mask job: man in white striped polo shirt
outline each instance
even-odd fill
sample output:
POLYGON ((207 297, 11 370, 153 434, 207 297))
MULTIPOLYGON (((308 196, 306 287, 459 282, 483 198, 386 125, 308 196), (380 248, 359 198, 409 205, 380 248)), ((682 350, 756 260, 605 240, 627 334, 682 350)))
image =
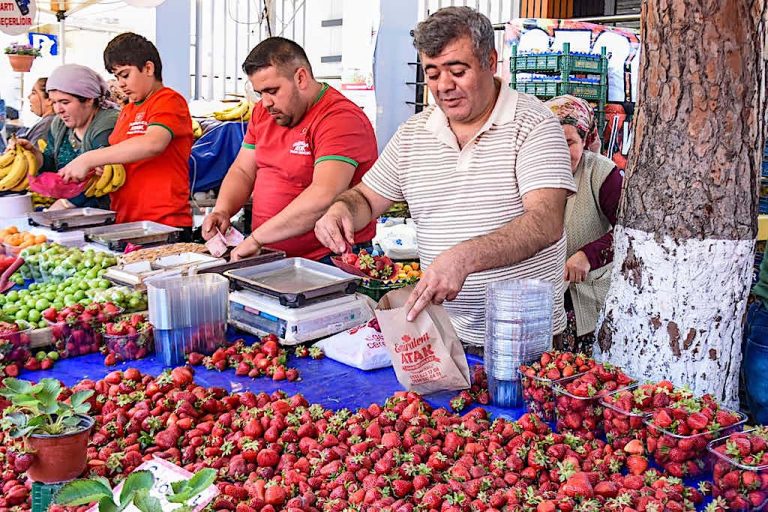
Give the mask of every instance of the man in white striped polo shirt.
POLYGON ((417 26, 414 37, 429 88, 438 105, 430 106, 401 125, 361 184, 339 196, 314 229, 319 241, 340 254, 353 242, 353 233, 388 209, 393 202, 406 200, 417 226, 419 255, 426 272, 409 299, 409 319, 415 318, 428 303, 444 304, 461 339, 467 344, 481 346, 484 341, 484 304, 486 283, 517 278, 539 278, 554 283, 553 334, 560 334, 566 325, 563 304, 565 258, 564 213, 567 196, 576 190, 570 166, 569 150, 557 118, 537 99, 510 89, 494 76, 497 60, 493 28, 488 18, 467 7, 450 7, 439 10, 417 26))

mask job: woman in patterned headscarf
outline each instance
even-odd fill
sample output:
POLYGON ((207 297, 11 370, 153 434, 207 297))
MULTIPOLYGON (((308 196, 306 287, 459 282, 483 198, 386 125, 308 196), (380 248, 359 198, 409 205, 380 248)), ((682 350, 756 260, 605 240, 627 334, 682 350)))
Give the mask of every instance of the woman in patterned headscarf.
POLYGON ((613 161, 599 154, 600 143, 593 109, 588 102, 570 95, 553 98, 545 103, 560 120, 570 151, 572 169, 578 192, 569 198, 566 207, 565 229, 567 236, 567 259, 564 278, 570 283, 564 299, 569 324, 563 336, 563 349, 591 354, 597 320, 609 287, 613 255, 613 239, 612 230, 615 223, 623 176, 613 161))
MULTIPOLYGON (((35 153, 40 167, 40 172, 56 172, 83 153, 109 145, 108 138, 114 128, 119 112, 110 98, 108 86, 103 78, 89 67, 76 64, 66 64, 55 69, 48 78, 45 86, 57 117, 51 124, 47 139, 47 143, 44 153, 24 139, 18 139, 18 144, 35 153)), ((49 209, 61 209, 88 206, 108 207, 109 201, 108 197, 96 199, 80 195, 70 199, 58 199, 49 209)))

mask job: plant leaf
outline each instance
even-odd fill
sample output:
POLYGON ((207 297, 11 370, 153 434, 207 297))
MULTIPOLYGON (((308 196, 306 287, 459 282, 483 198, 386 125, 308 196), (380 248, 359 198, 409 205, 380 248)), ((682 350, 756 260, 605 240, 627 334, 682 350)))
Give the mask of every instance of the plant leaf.
POLYGON ((178 494, 182 492, 187 487, 188 481, 189 480, 181 480, 177 481, 171 482, 171 486, 174 494, 178 494))
POLYGON ((125 479, 120 496, 120 505, 126 504, 126 500, 129 495, 141 489, 145 489, 147 490, 151 489, 154 483, 154 477, 152 473, 146 470, 136 471, 132 473, 125 479))
POLYGON ((73 481, 66 484, 57 492, 54 499, 54 503, 66 506, 78 506, 102 500, 103 498, 112 499, 112 492, 109 486, 105 486, 103 482, 92 480, 87 480, 83 479, 73 481))
POLYGON ((162 505, 159 499, 150 495, 148 490, 142 489, 137 491, 133 499, 133 504, 142 512, 162 512, 162 505))
POLYGON ((33 387, 29 381, 22 380, 10 377, 3 379, 4 388, 0 389, 0 393, 4 396, 10 396, 22 394, 30 394, 33 387))
POLYGON ((17 429, 12 432, 11 437, 16 438, 25 437, 32 433, 32 432, 36 430, 36 427, 31 427, 27 426, 29 427, 19 428, 17 429))
MULTIPOLYGON (((82 390, 74 393, 70 398, 70 403, 72 407, 76 409, 80 406, 85 404, 86 400, 88 400, 93 394, 93 390, 82 390)), ((88 404, 88 408, 90 408, 90 404, 88 404)))
POLYGON ((209 467, 205 469, 201 470, 191 477, 182 491, 168 497, 167 500, 172 503, 183 503, 206 490, 215 480, 217 472, 209 467))
POLYGON ((99 512, 117 512, 118 506, 113 502, 113 497, 110 493, 110 496, 105 496, 99 500, 99 512))

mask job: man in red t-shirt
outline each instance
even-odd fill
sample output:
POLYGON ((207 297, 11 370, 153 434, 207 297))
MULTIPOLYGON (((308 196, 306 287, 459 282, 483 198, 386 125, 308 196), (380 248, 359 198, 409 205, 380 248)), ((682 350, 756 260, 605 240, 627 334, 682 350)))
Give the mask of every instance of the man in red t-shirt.
MULTIPOLYGON (((265 245, 286 251, 287 255, 320 260, 331 253, 315 238, 314 225, 340 193, 358 184, 377 158, 377 146, 372 126, 362 110, 334 89, 315 80, 304 50, 296 42, 274 36, 263 41, 254 48, 244 62, 243 69, 261 100, 254 108, 242 146, 224 180, 213 212, 204 220, 202 234, 208 240, 219 230, 224 233, 229 226, 230 218, 253 196, 253 232, 231 253, 234 260, 258 254, 265 245)), ((368 243, 376 233, 373 221, 356 233, 354 238, 355 244, 368 243)))
POLYGON ((105 67, 116 76, 118 83, 131 102, 124 106, 109 138, 110 146, 87 152, 76 158, 60 171, 66 180, 83 181, 91 169, 111 163, 123 163, 126 170, 126 178, 123 186, 110 194, 111 208, 116 211, 117 223, 147 220, 185 229, 183 239, 191 238, 192 217, 189 202, 190 186, 188 165, 193 138, 191 118, 186 100, 177 92, 162 84, 162 65, 156 47, 144 37, 131 33, 117 35, 104 50, 105 67))

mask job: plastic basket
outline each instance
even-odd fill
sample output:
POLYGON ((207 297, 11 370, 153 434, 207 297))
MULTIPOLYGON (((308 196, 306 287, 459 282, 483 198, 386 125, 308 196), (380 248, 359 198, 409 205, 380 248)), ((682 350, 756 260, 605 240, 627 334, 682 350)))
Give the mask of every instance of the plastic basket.
POLYGON ((390 291, 404 287, 408 284, 404 282, 400 283, 384 283, 377 281, 363 280, 356 291, 365 295, 377 302, 390 291))
MULTIPOLYGON (((707 445, 707 449, 713 458, 713 481, 712 492, 714 497, 725 497, 729 511, 761 511, 768 509, 768 489, 765 484, 768 473, 768 465, 747 465, 717 451, 718 447, 729 442, 733 435, 729 435, 712 441, 707 445), (756 483, 748 487, 744 485, 747 472, 756 483), (733 478, 728 478, 732 472, 736 472, 739 487, 733 488, 733 478)), ((745 430, 742 434, 747 434, 761 430, 760 428, 745 430)), ((759 436, 746 436, 754 439, 759 436)))
POLYGON ((574 375, 554 380, 536 376, 529 376, 518 369, 521 377, 522 387, 522 397, 528 412, 536 414, 543 420, 549 422, 555 420, 555 398, 554 387, 568 382, 582 375, 587 372, 582 372, 574 375))
POLYGON ((600 399, 607 395, 627 389, 637 383, 633 380, 629 385, 622 388, 597 392, 594 396, 584 397, 574 395, 566 390, 565 385, 576 379, 570 377, 568 381, 553 387, 555 395, 556 427, 558 432, 568 432, 588 437, 592 436, 602 437, 605 431, 603 417, 603 406, 600 399), (577 414, 581 420, 578 425, 572 424, 571 420, 573 412, 577 414))

